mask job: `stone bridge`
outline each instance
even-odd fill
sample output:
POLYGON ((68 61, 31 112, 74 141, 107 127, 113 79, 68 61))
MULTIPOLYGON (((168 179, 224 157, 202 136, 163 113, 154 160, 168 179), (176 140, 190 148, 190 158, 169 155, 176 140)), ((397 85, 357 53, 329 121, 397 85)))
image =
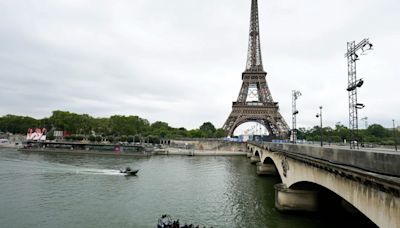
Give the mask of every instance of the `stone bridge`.
POLYGON ((317 211, 324 203, 324 192, 329 192, 341 198, 341 204, 345 209, 359 211, 379 227, 400 227, 400 153, 351 150, 340 148, 324 148, 313 146, 267 143, 256 143, 252 142, 247 144, 247 155, 253 164, 257 164, 257 174, 262 175, 279 175, 283 183, 275 185, 275 205, 278 210, 285 211, 317 211))

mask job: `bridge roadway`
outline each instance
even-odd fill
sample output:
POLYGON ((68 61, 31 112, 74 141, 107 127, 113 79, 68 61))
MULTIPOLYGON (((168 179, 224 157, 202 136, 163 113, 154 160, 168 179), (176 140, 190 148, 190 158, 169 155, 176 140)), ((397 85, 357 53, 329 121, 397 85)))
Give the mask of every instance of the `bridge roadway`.
POLYGON ((338 146, 324 147, 309 145, 247 142, 247 155, 253 164, 257 164, 257 174, 262 175, 279 175, 283 183, 275 185, 275 205, 278 210, 285 211, 315 211, 324 206, 324 193, 329 192, 334 193, 342 199, 341 206, 350 211, 357 211, 363 214, 379 227, 400 227, 400 152, 367 149, 363 150, 352 150, 338 146))

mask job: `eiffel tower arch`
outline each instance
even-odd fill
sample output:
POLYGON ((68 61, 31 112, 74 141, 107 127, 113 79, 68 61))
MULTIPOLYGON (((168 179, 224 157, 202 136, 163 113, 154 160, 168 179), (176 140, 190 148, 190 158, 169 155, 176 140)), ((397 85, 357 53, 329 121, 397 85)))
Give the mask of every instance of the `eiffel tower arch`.
POLYGON ((262 62, 260 40, 259 26, 258 7, 257 0, 252 0, 251 11, 248 51, 246 68, 242 75, 242 85, 236 102, 233 101, 232 110, 223 127, 227 136, 232 136, 236 128, 240 125, 247 122, 257 122, 263 125, 269 132, 271 137, 284 137, 288 134, 289 128, 279 111, 279 107, 277 102, 274 102, 266 80, 267 73, 264 71, 262 62), (253 95, 253 100, 249 101, 249 95, 253 95))

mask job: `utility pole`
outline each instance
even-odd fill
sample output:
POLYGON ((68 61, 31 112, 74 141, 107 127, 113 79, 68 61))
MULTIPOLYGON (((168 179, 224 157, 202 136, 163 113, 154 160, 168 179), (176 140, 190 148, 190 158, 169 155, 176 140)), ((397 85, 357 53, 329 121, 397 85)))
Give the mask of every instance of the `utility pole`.
POLYGON ((317 112, 316 117, 319 118, 320 118, 320 144, 322 148, 323 146, 323 138, 322 123, 322 108, 324 107, 320 106, 319 109, 320 109, 320 113, 318 114, 317 112))
POLYGON ((393 120, 393 133, 395 145, 395 151, 397 151, 397 143, 396 130, 395 125, 395 121, 393 118, 392 122, 393 120))
POLYGON ((296 100, 302 95, 301 92, 294 90, 292 92, 292 134, 293 144, 296 144, 297 142, 297 136, 296 117, 299 112, 296 107, 296 100))
POLYGON ((362 122, 363 120, 365 124, 365 129, 368 129, 368 117, 361 118, 362 122))
POLYGON ((353 149, 358 148, 359 139, 358 138, 358 109, 361 109, 365 107, 365 105, 357 102, 357 88, 361 87, 364 82, 362 78, 357 80, 356 69, 356 61, 359 60, 359 56, 355 53, 359 50, 363 50, 361 54, 365 54, 365 51, 372 50, 373 45, 369 41, 369 39, 364 39, 356 45, 355 41, 347 42, 347 51, 344 56, 347 58, 348 64, 348 86, 347 88, 349 100, 349 118, 350 140, 350 148, 353 149))

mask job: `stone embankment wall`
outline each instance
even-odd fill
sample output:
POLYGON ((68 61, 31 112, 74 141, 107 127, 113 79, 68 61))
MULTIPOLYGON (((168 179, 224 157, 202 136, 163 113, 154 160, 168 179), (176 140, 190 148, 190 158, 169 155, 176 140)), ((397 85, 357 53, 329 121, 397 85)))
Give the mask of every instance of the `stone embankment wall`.
POLYGON ((242 152, 246 152, 246 143, 230 142, 219 140, 171 140, 169 147, 175 148, 186 149, 201 151, 221 151, 242 152))

